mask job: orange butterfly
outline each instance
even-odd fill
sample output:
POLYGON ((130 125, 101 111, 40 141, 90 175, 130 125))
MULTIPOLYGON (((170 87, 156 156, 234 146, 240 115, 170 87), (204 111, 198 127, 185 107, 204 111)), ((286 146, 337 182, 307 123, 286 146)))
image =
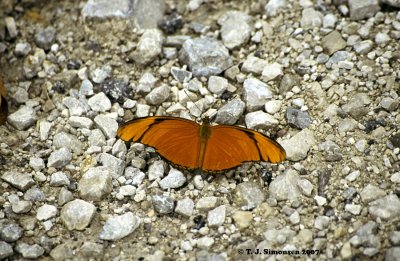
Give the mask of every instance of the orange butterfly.
POLYGON ((211 126, 208 118, 204 119, 201 125, 193 121, 181 118, 166 116, 154 116, 150 117, 138 118, 125 123, 118 129, 117 136, 125 141, 129 141, 138 142, 155 148, 159 154, 173 165, 182 169, 193 170, 200 169, 206 172, 221 172, 238 166, 245 162, 254 161, 265 161, 276 163, 283 161, 286 157, 285 151, 280 144, 261 133, 241 127, 226 125, 221 125, 211 126))

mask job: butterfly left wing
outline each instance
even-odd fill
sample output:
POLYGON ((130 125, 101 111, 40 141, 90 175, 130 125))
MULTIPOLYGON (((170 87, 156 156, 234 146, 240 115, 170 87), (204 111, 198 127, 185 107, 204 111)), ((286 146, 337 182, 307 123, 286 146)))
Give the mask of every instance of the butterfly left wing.
POLYGON ((234 126, 220 125, 211 127, 211 135, 207 143, 202 169, 206 171, 215 172, 222 171, 226 169, 230 169, 240 165, 245 162, 252 161, 265 161, 273 163, 277 163, 285 160, 286 156, 285 151, 280 144, 261 133, 244 128, 234 126))

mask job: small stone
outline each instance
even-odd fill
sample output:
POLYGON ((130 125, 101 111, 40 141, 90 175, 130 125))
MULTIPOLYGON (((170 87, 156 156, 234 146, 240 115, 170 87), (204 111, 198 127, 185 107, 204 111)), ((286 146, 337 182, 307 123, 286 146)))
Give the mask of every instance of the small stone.
POLYGON ((324 49, 328 55, 331 55, 337 51, 341 50, 345 48, 347 44, 346 43, 339 32, 335 30, 329 34, 323 37, 322 40, 322 45, 324 49))
POLYGON ((142 93, 149 93, 153 88, 157 80, 151 73, 147 72, 142 75, 143 76, 139 79, 139 83, 137 87, 137 92, 142 93))
POLYGON ((162 53, 162 46, 164 39, 163 35, 161 31, 157 29, 146 29, 140 38, 136 49, 133 55, 135 62, 142 66, 148 64, 153 61, 156 57, 162 53))
POLYGON ((265 239, 271 244, 276 245, 280 245, 285 243, 286 242, 290 242, 295 235, 297 233, 289 228, 276 229, 274 228, 275 229, 270 229, 265 232, 264 235, 265 239))
POLYGON ((52 152, 49 157, 48 159, 48 163, 47 165, 48 167, 61 168, 69 164, 72 159, 72 155, 69 149, 65 148, 61 148, 57 150, 52 152))
POLYGON ((33 187, 29 189, 24 193, 24 200, 35 201, 39 201, 37 202, 44 201, 45 201, 46 197, 42 191, 37 187, 33 187))
POLYGON ((80 195, 83 199, 88 200, 98 201, 103 199, 111 193, 112 189, 112 177, 109 168, 102 166, 100 167, 93 167, 89 169, 85 172, 80 180, 78 185, 78 189, 80 193, 80 195))
POLYGON ((122 0, 116 0, 115 2, 111 3, 107 1, 102 1, 90 0, 82 7, 82 13, 83 17, 94 18, 98 18, 103 19, 111 17, 116 17, 127 18, 131 15, 132 9, 132 3, 128 1, 122 0))
POLYGON ((110 217, 106 222, 101 231, 99 235, 99 239, 106 240, 115 241, 123 238, 127 236, 133 232, 140 224, 140 219, 131 212, 128 212, 122 215, 110 217))
POLYGON ((78 128, 82 128, 89 129, 93 126, 93 122, 90 118, 84 117, 75 116, 71 116, 69 119, 69 124, 70 122, 71 127, 78 128))
POLYGON ((334 28, 336 24, 338 19, 337 18, 334 14, 330 13, 326 14, 323 18, 323 27, 326 28, 334 28))
POLYGON ((11 171, 6 171, 1 177, 4 181, 10 184, 18 189, 22 191, 25 191, 34 185, 35 183, 31 176, 29 175, 30 174, 11 171))
POLYGON ((224 78, 217 76, 210 76, 208 82, 208 89, 213 93, 217 95, 220 95, 226 91, 228 87, 228 80, 224 78))
POLYGON ((291 90, 294 86, 299 86, 299 78, 298 76, 294 74, 293 74, 288 73, 284 74, 280 82, 279 87, 279 93, 284 94, 291 90))
POLYGON ((204 236, 204 237, 197 239, 197 247, 201 249, 207 249, 211 248, 214 243, 214 239, 212 237, 204 236))
POLYGON ((312 122, 312 121, 307 111, 302 111, 297 109, 291 108, 293 107, 288 107, 286 113, 287 120, 288 124, 292 126, 300 129, 304 129, 308 127, 312 122))
POLYGON ((122 196, 134 196, 136 192, 136 188, 134 186, 130 185, 123 185, 125 186, 121 186, 119 192, 122 196))
POLYGON ((193 73, 194 76, 197 77, 215 75, 219 74, 228 68, 232 66, 232 61, 229 55, 229 51, 223 44, 216 40, 211 38, 197 38, 193 39, 189 39, 185 41, 180 51, 179 58, 181 64, 187 64, 193 73))
POLYGON ((84 230, 90 223, 96 212, 96 207, 92 204, 80 199, 76 199, 69 202, 64 205, 61 211, 61 216, 60 214, 61 219, 66 226, 68 230, 84 230))
POLYGON ((46 55, 43 49, 37 48, 36 48, 33 55, 29 55, 25 58, 23 66, 23 72, 25 76, 27 79, 31 79, 36 76, 37 76, 38 72, 42 69, 42 65, 46 57, 46 55))
POLYGON ((84 242, 80 249, 80 253, 84 258, 91 259, 99 258, 101 259, 103 255, 103 245, 99 243, 90 242, 86 241, 87 242, 84 242))
POLYGON ((245 103, 238 98, 236 98, 228 102, 219 109, 216 117, 215 122, 221 124, 225 124, 232 125, 236 123, 239 119, 241 115, 242 115, 245 108, 245 103))
POLYGON ((63 99, 63 103, 69 110, 69 114, 72 116, 80 116, 87 113, 88 109, 88 105, 84 103, 84 102, 73 97, 66 97, 63 99))
POLYGON ((377 0, 349 0, 350 19, 355 20, 361 20, 367 18, 373 17, 380 9, 379 1, 377 0))
POLYGON ((340 254, 343 259, 347 259, 351 258, 352 255, 351 246, 349 242, 345 242, 342 247, 340 251, 340 254))
POLYGON ((247 114, 246 113, 245 120, 247 128, 252 129, 260 128, 263 129, 267 129, 271 127, 279 124, 278 120, 276 119, 271 115, 267 113, 260 111, 254 111, 256 112, 251 112, 247 114))
POLYGON ((31 157, 29 163, 29 164, 32 168, 33 169, 36 171, 40 171, 41 170, 45 167, 44 160, 41 158, 31 157))
POLYGON ((396 183, 400 183, 400 172, 397 172, 393 174, 390 178, 391 182, 396 183))
POLYGON ((93 111, 100 112, 105 112, 111 109, 111 103, 109 99, 103 92, 99 92, 99 93, 95 95, 88 100, 88 104, 91 108, 93 111))
POLYGON ((268 16, 266 17, 271 17, 275 16, 281 12, 288 6, 288 2, 285 0, 271 0, 264 6, 265 14, 268 16))
POLYGON ((53 27, 50 26, 44 29, 40 29, 35 35, 35 42, 37 46, 45 50, 49 50, 55 39, 56 33, 56 29, 53 27))
POLYGON ((12 40, 13 39, 16 38, 18 34, 17 27, 15 21, 13 17, 5 17, 4 19, 5 27, 7 28, 8 34, 12 40))
POLYGON ((283 74, 282 67, 283 66, 277 63, 273 63, 271 64, 267 64, 264 68, 262 72, 262 76, 261 77, 263 81, 268 82, 272 80, 274 80, 279 76, 283 74))
POLYGON ((297 186, 299 179, 297 172, 292 170, 287 170, 283 175, 279 175, 276 179, 271 182, 270 185, 269 189, 271 197, 273 197, 277 200, 279 201, 284 200, 296 200, 300 195, 300 191, 297 186))
POLYGON ((383 220, 390 220, 400 215, 400 201, 399 199, 396 195, 392 194, 376 200, 369 203, 369 207, 368 209, 373 218, 380 218, 383 220))
POLYGON ((13 250, 12 245, 9 244, 3 241, 0 241, 0 259, 8 260, 7 259, 7 257, 11 257, 13 254, 13 250))
POLYGON ((175 207, 175 212, 182 215, 187 217, 191 217, 193 213, 194 207, 194 202, 189 198, 184 198, 186 199, 178 200, 177 202, 176 209, 175 207))
POLYGON ((369 106, 371 103, 371 101, 367 93, 358 93, 353 96, 350 99, 348 103, 342 106, 343 110, 347 113, 351 115, 354 119, 358 120, 360 119, 369 112, 369 106))
POLYGON ((61 189, 58 196, 58 205, 61 206, 62 206, 68 202, 69 202, 73 200, 73 196, 72 192, 71 192, 65 188, 61 188, 61 189))
POLYGON ((268 99, 272 98, 273 94, 273 93, 268 85, 255 78, 250 78, 245 80, 243 84, 244 92, 244 97, 246 104, 247 110, 250 111, 254 111, 260 109, 264 106, 268 99))
POLYGON ((293 161, 299 161, 306 158, 309 150, 315 143, 316 142, 312 131, 308 129, 304 129, 295 135, 291 138, 287 140, 282 140, 280 143, 285 150, 286 151, 287 159, 293 161))
POLYGON ((322 151, 326 161, 332 162, 335 161, 339 161, 343 158, 341 150, 341 148, 335 143, 332 141, 328 140, 324 142, 323 141, 320 145, 319 143, 319 149, 322 151))
POLYGON ((354 171, 350 173, 350 174, 346 176, 346 180, 350 181, 351 182, 355 181, 360 175, 361 174, 360 171, 356 170, 358 171, 354 171))
POLYGON ((237 11, 229 11, 217 21, 222 26, 220 31, 222 40, 225 46, 230 49, 234 49, 246 43, 250 38, 253 27, 251 19, 252 17, 243 12, 237 11))
POLYGON ((170 95, 170 87, 164 84, 163 84, 160 86, 155 88, 145 97, 147 102, 152 105, 159 105, 165 101, 167 100, 170 95))
POLYGON ((292 223, 290 224, 294 224, 295 225, 300 223, 300 216, 298 212, 297 211, 293 212, 289 217, 289 221, 292 223))
POLYGON ((203 197, 199 199, 196 205, 196 209, 203 210, 209 210, 216 207, 216 206, 218 202, 218 198, 213 196, 209 196, 207 197, 203 197))
POLYGON ((274 114, 278 112, 279 112, 280 108, 281 110, 282 101, 278 100, 270 100, 265 103, 265 111, 270 114, 274 114))
POLYGON ((93 82, 98 83, 98 84, 103 83, 106 79, 110 77, 112 72, 112 68, 110 65, 106 64, 100 68, 97 68, 92 71, 90 71, 90 76, 93 82))
POLYGON ((22 242, 18 242, 15 248, 16 251, 21 254, 23 258, 34 259, 35 259, 43 255, 45 251, 44 250, 40 245, 36 244, 30 245, 26 243, 22 242))
POLYGON ((41 221, 47 220, 51 218, 56 216, 58 212, 56 207, 52 205, 44 204, 44 205, 38 208, 37 211, 36 218, 41 221))
POLYGON ((368 203, 377 199, 380 198, 384 197, 386 195, 385 191, 376 186, 372 185, 373 184, 368 184, 360 193, 361 199, 364 203, 368 203))
POLYGON ((174 200, 170 197, 162 195, 154 195, 152 198, 152 202, 154 209, 157 213, 164 214, 168 214, 173 212, 174 208, 174 200))
POLYGON ((226 206, 224 205, 222 205, 208 212, 207 220, 208 222, 208 226, 211 227, 217 227, 223 225, 226 217, 226 206))
POLYGON ((326 216, 319 216, 315 219, 314 226, 314 227, 318 229, 318 230, 322 230, 328 227, 330 220, 330 218, 326 216))
POLYGON ((298 179, 297 185, 299 188, 302 194, 307 196, 311 196, 312 194, 313 189, 314 189, 313 185, 309 180, 305 179, 300 179, 299 181, 298 179))
POLYGON ((385 97, 381 100, 380 104, 382 107, 384 109, 390 112, 392 111, 396 111, 398 109, 399 105, 399 101, 395 99, 393 99, 389 97, 385 97))
POLYGON ((0 228, 0 238, 3 240, 7 242, 14 242, 21 238, 23 234, 23 230, 18 224, 14 223, 2 223, 2 225, 0 228))
POLYGON ((192 78, 192 73, 186 70, 178 68, 179 67, 172 67, 171 69, 171 73, 174 78, 175 79, 180 82, 182 83, 187 82, 192 78))
POLYGON ((66 148, 72 151, 78 155, 82 153, 82 151, 83 145, 81 141, 73 135, 64 132, 60 132, 55 135, 53 139, 53 145, 57 148, 66 148))
POLYGON ((244 62, 241 69, 244 72, 248 73, 261 74, 264 68, 264 67, 268 65, 267 61, 263 59, 261 59, 252 55, 251 55, 247 57, 247 58, 244 62))
POLYGON ((394 245, 399 245, 400 243, 400 231, 394 231, 390 233, 390 238, 389 236, 390 242, 394 245))
POLYGON ((17 43, 15 47, 15 54, 20 57, 26 56, 31 50, 32 49, 30 44, 25 42, 21 43, 17 43))
POLYGON ((71 243, 67 242, 65 243, 59 244, 59 245, 53 248, 50 252, 50 258, 51 256, 54 260, 58 260, 73 259, 74 257, 73 245, 71 243))
POLYGON ((159 184, 160 186, 163 190, 179 188, 180 187, 186 182, 186 179, 182 172, 176 169, 172 168, 171 169, 167 176, 161 180, 159 184))
POLYGON ((357 43, 353 45, 354 51, 359 54, 366 54, 370 52, 373 46, 373 42, 370 40, 366 40, 357 43))
POLYGON ((249 211, 236 211, 232 216, 236 226, 241 230, 248 228, 251 224, 253 219, 253 216, 251 212, 249 211))
POLYGON ((322 23, 323 16, 322 15, 319 11, 317 11, 312 8, 305 8, 307 9, 303 9, 302 14, 301 23, 301 27, 305 29, 311 29, 317 27, 321 27, 322 23))
POLYGON ((94 119, 94 121, 99 129, 103 132, 108 139, 114 138, 116 135, 118 128, 118 124, 116 120, 112 118, 108 117, 104 115, 97 115, 94 119))
POLYGON ((314 199, 316 202, 318 206, 323 206, 327 203, 327 199, 324 197, 317 195, 314 197, 314 199))
POLYGON ((21 214, 26 213, 30 211, 32 207, 32 205, 31 201, 21 200, 18 201, 12 204, 12 209, 14 213, 21 214))
POLYGON ((345 206, 345 210, 349 212, 354 215, 359 215, 361 213, 362 207, 360 205, 354 204, 346 204, 345 206))
POLYGON ((79 94, 85 96, 92 96, 94 93, 93 89, 93 85, 91 81, 87 79, 84 79, 80 85, 79 94))
POLYGON ((243 207, 241 208, 246 210, 255 208, 265 200, 265 196, 263 192, 260 188, 259 185, 253 182, 244 182, 237 185, 237 186, 235 190, 234 199, 235 203, 243 207))
POLYGON ((388 248, 385 253, 385 259, 383 260, 388 261, 396 261, 400 255, 400 247, 390 247, 392 248, 388 248))
POLYGON ((50 178, 50 185, 53 186, 57 187, 62 186, 68 186, 70 185, 70 181, 68 177, 64 172, 60 171, 53 173, 50 178))
POLYGON ((23 130, 27 129, 35 124, 36 120, 36 113, 34 109, 28 106, 22 106, 15 112, 9 115, 7 119, 10 124, 19 130, 23 130))

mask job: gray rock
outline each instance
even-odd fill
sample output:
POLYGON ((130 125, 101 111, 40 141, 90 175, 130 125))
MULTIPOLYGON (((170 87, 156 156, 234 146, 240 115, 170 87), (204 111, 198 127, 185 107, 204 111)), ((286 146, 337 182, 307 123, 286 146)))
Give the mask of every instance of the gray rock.
POLYGON ((28 106, 22 106, 15 112, 9 115, 7 119, 10 124, 19 130, 23 130, 27 129, 35 124, 36 120, 36 113, 34 109, 28 106))
POLYGON ((25 191, 34 185, 35 183, 31 176, 29 175, 30 174, 11 171, 6 171, 1 177, 4 181, 10 184, 18 189, 22 191, 25 191))
POLYGON ((42 65, 46 57, 46 55, 43 49, 37 48, 36 48, 33 55, 29 55, 25 58, 23 66, 23 72, 26 78, 29 79, 35 77, 42 68, 42 65))
POLYGON ((82 14, 84 18, 98 18, 103 19, 113 17, 127 18, 131 15, 132 9, 132 2, 129 0, 118 0, 111 2, 104 0, 89 0, 82 9, 82 14))
POLYGON ((93 167, 87 170, 83 175, 79 182, 78 187, 79 192, 81 197, 86 200, 100 201, 110 194, 112 190, 112 177, 109 168, 102 166, 98 167, 93 167))
POLYGON ((399 198, 395 195, 394 194, 390 194, 390 195, 384 197, 376 200, 369 203, 369 207, 368 209, 373 218, 380 218, 383 220, 390 220, 400 215, 400 202, 399 198))
POLYGON ((245 120, 247 128, 254 129, 259 128, 263 129, 267 129, 271 127, 279 124, 278 120, 277 120, 271 115, 262 111, 254 111, 256 112, 251 112, 245 115, 245 120))
POLYGON ((244 182, 237 185, 237 186, 235 190, 234 199, 235 203, 240 206, 244 209, 249 210, 255 208, 265 200, 265 196, 264 192, 260 189, 259 185, 253 182, 244 182))
POLYGON ((314 188, 313 184, 308 180, 306 179, 299 179, 297 183, 297 185, 303 195, 310 196, 312 195, 312 192, 314 188))
POLYGON ((245 104, 241 99, 237 98, 236 98, 229 101, 218 110, 215 122, 221 124, 226 124, 231 125, 235 124, 243 113, 245 108, 245 104))
POLYGON ((145 96, 147 102, 152 105, 159 105, 168 99, 168 98, 170 94, 170 88, 168 85, 164 84, 163 84, 160 86, 155 88, 149 93, 148 93, 146 97, 145 96))
POLYGON ((142 76, 139 80, 139 82, 136 91, 139 93, 149 93, 153 88, 157 80, 150 72, 147 72, 142 75, 142 76))
POLYGON ((282 67, 282 65, 278 63, 273 63, 271 64, 267 64, 264 68, 262 72, 262 77, 261 77, 263 81, 268 82, 275 79, 283 74, 282 67))
POLYGON ((171 75, 178 81, 182 83, 187 82, 192 78, 192 73, 186 70, 181 69, 177 67, 172 67, 171 70, 171 75))
POLYGON ((249 55, 245 61, 243 63, 241 70, 244 72, 248 73, 261 74, 265 66, 267 66, 268 62, 266 60, 262 59, 259 58, 252 55, 249 55))
POLYGON ((156 57, 162 53, 162 46, 164 39, 163 35, 161 31, 157 29, 146 29, 139 40, 139 42, 135 51, 133 54, 133 60, 140 65, 145 65, 155 60, 156 57))
POLYGON ((380 242, 373 242, 377 239, 380 239, 375 235, 377 232, 377 227, 378 229, 377 223, 376 223, 372 221, 368 221, 367 223, 358 228, 355 235, 350 239, 350 243, 354 246, 358 246, 361 245, 369 247, 373 247, 375 244, 376 246, 380 245, 380 242))
POLYGON ((182 215, 187 217, 191 217, 193 213, 194 207, 194 202, 189 198, 184 198, 186 199, 178 200, 176 205, 175 212, 182 215))
POLYGON ((111 102, 107 96, 102 92, 100 92, 88 99, 88 105, 90 106, 93 111, 100 112, 105 112, 111 109, 111 102))
POLYGON ((52 205, 46 204, 45 204, 37 209, 36 218, 41 221, 47 220, 51 218, 56 216, 58 212, 57 209, 57 207, 52 205))
POLYGON ((212 94, 220 95, 225 92, 228 88, 228 80, 222 77, 216 76, 210 76, 208 82, 208 88, 212 94))
POLYGON ((390 234, 390 238, 389 236, 390 242, 394 245, 399 245, 400 243, 400 231, 392 231, 390 234))
POLYGON ((57 148, 66 148, 75 153, 79 155, 83 152, 82 151, 83 145, 81 141, 73 135, 64 132, 60 132, 55 135, 53 139, 53 145, 57 148))
POLYGON ((44 161, 42 158, 32 157, 31 156, 29 163, 29 164, 32 168, 33 170, 38 171, 42 170, 45 166, 44 161))
POLYGON ((306 111, 302 111, 297 109, 291 108, 293 107, 288 107, 286 112, 286 116, 288 124, 292 126, 300 129, 304 129, 308 127, 312 122, 308 112, 306 111))
POLYGON ((64 204, 73 200, 73 195, 70 191, 63 187, 60 191, 58 197, 58 204, 59 206, 63 206, 64 204))
POLYGON ((99 243, 89 242, 85 241, 87 242, 84 242, 79 251, 79 252, 84 258, 89 259, 102 258, 103 254, 103 245, 99 243))
POLYGON ((51 250, 50 253, 50 257, 54 258, 52 259, 55 260, 70 260, 74 258, 74 245, 69 242, 67 242, 58 245, 51 250))
POLYGON ((323 27, 326 28, 334 28, 336 24, 338 19, 337 18, 334 14, 330 13, 326 14, 323 18, 323 27))
POLYGON ((398 109, 399 105, 399 101, 395 99, 389 97, 385 97, 381 100, 380 104, 384 109, 390 112, 392 111, 396 111, 398 109))
POLYGON ((288 73, 286 74, 284 74, 279 85, 279 92, 280 94, 284 94, 291 90, 294 86, 298 86, 299 84, 299 78, 297 75, 288 73))
POLYGON ((47 165, 48 167, 61 168, 69 164, 72 159, 72 155, 69 149, 63 147, 51 153, 48 159, 48 163, 47 165))
POLYGON ((288 6, 288 4, 286 0, 271 0, 264 6, 265 13, 267 16, 268 17, 276 16, 278 14, 288 6))
POLYGON ((93 90, 93 86, 92 82, 88 79, 84 79, 80 85, 79 94, 83 96, 92 96, 94 94, 93 90))
POLYGON ((84 117, 75 116, 71 116, 69 119, 69 124, 70 122, 71 127, 78 128, 82 128, 89 129, 93 126, 93 122, 90 118, 84 117))
POLYGON ((366 54, 370 52, 373 47, 373 42, 370 40, 366 40, 364 41, 358 42, 353 45, 353 48, 356 53, 361 54, 366 54))
POLYGON ((106 64, 107 65, 103 65, 101 68, 97 68, 92 71, 90 71, 90 75, 89 76, 91 77, 92 81, 99 84, 104 82, 105 80, 111 76, 112 72, 112 68, 110 65, 106 64))
POLYGON ((276 229, 274 228, 275 229, 271 229, 267 230, 264 234, 264 237, 268 243, 269 242, 272 245, 281 245, 285 243, 286 242, 290 242, 296 234, 297 233, 289 228, 276 229))
POLYGON ((393 174, 390 178, 391 182, 396 183, 400 183, 400 172, 397 172, 393 174))
POLYGON ((330 218, 326 216, 320 216, 316 217, 314 224, 314 227, 318 229, 319 230, 323 230, 329 226, 330 218))
POLYGON ((400 1, 398 0, 381 0, 381 4, 382 3, 395 7, 400 7, 400 1))
MULTIPOLYGON (((392 247, 388 249, 387 249, 385 253, 385 259, 383 260, 388 261, 394 261, 398 260, 398 259, 400 255, 400 247, 392 247)), ((399 5, 400 7, 400 4, 399 5)))
POLYGON ((15 54, 20 57, 26 56, 32 49, 30 44, 26 42, 22 42, 24 43, 17 43, 15 47, 15 54))
POLYGON ((337 128, 340 133, 345 133, 351 131, 352 131, 357 127, 358 123, 358 122, 351 118, 348 118, 341 120, 338 124, 337 128))
POLYGON ((69 186, 70 182, 69 178, 68 177, 64 172, 60 171, 53 173, 50 178, 50 185, 53 186, 57 187, 62 186, 69 186))
POLYGON ((11 205, 13 212, 19 214, 27 213, 32 209, 32 205, 31 201, 21 200, 19 200, 11 205))
POLYGON ((163 190, 179 188, 180 187, 186 182, 186 179, 182 172, 176 169, 172 168, 171 169, 167 176, 161 180, 159 184, 160 186, 163 190))
POLYGON ((197 240, 197 247, 201 249, 210 249, 214 243, 216 241, 213 238, 208 236, 203 236, 205 237, 202 237, 198 239, 197 240))
POLYGON ((87 112, 89 108, 88 107, 84 102, 73 97, 66 97, 63 99, 63 103, 69 110, 69 114, 72 116, 80 116, 87 113, 87 112))
POLYGON ((349 52, 345 51, 336 51, 329 59, 326 65, 329 68, 331 68, 333 64, 335 64, 339 65, 340 62, 344 61, 349 58, 350 55, 349 52))
POLYGON ((18 242, 15 248, 15 250, 19 253, 25 258, 31 259, 35 259, 43 255, 45 251, 44 250, 40 245, 36 244, 30 245, 26 243, 22 242, 18 242))
POLYGON ((11 245, 3 241, 0 241, 0 259, 4 259, 4 261, 7 257, 11 257, 13 254, 13 249, 11 245))
POLYGON ((242 45, 247 42, 250 38, 251 33, 253 29, 252 21, 250 16, 242 12, 238 11, 228 11, 223 17, 218 20, 218 23, 222 26, 220 31, 222 40, 225 46, 230 49, 234 49, 242 45))
POLYGON ((335 161, 339 161, 343 158, 341 150, 341 148, 335 143, 332 141, 328 140, 324 142, 319 144, 319 149, 322 151, 326 161, 330 161, 331 162, 335 161))
POLYGON ((306 158, 309 150, 316 143, 313 132, 312 131, 308 129, 304 129, 295 135, 291 138, 287 140, 283 140, 280 142, 281 146, 285 149, 286 153, 287 159, 293 161, 299 161, 306 158))
POLYGON ((268 99, 272 98, 273 94, 273 92, 268 85, 255 78, 250 78, 245 80, 243 84, 244 91, 244 98, 246 103, 246 107, 248 111, 254 111, 260 109, 264 106, 268 99))
POLYGON ((134 22, 135 26, 140 29, 146 29, 157 28, 158 24, 163 18, 166 7, 165 0, 137 0, 132 3, 133 9, 132 15, 134 22))
POLYGON ((371 101, 367 93, 357 93, 351 97, 348 103, 342 106, 343 110, 347 113, 351 115, 354 119, 359 120, 369 112, 369 106, 371 103, 371 101))
POLYGON ((391 37, 386 33, 378 32, 375 37, 375 43, 379 45, 386 45, 391 39, 391 37))
POLYGON ((96 212, 96 207, 92 204, 80 199, 76 199, 69 202, 64 205, 61 211, 61 216, 60 214, 61 219, 66 226, 68 230, 84 230, 90 223, 96 212))
POLYGON ((118 124, 116 120, 112 118, 108 117, 104 115, 97 115, 94 119, 94 121, 97 127, 104 133, 108 140, 109 139, 114 138, 116 135, 118 128, 118 124))
POLYGON ((182 64, 187 64, 193 73, 194 76, 197 77, 215 75, 219 74, 228 68, 232 66, 232 61, 230 57, 228 49, 222 44, 218 41, 214 39, 210 38, 196 38, 194 39, 189 39, 185 41, 179 54, 179 59, 182 64))
POLYGON ((224 205, 222 205, 208 212, 207 220, 209 228, 210 227, 218 227, 223 225, 226 217, 226 206, 224 205))
POLYGON ((101 231, 99 235, 99 239, 106 240, 115 241, 125 237, 132 233, 140 224, 140 219, 131 212, 126 213, 121 215, 108 218, 101 231))
POLYGON ((124 161, 107 153, 101 153, 98 157, 98 161, 104 166, 108 168, 113 178, 117 178, 122 175, 123 175, 123 173, 125 165, 124 161))
POLYGON ((88 142, 90 146, 97 146, 101 147, 105 145, 106 145, 106 140, 104 135, 101 130, 97 129, 95 129, 91 131, 89 136, 88 138, 88 142))
POLYGON ((380 9, 379 1, 377 0, 349 0, 350 18, 350 19, 355 20, 361 20, 367 18, 373 17, 380 9))
POLYGON ((24 194, 24 199, 30 201, 43 201, 47 198, 46 197, 42 191, 37 187, 31 187, 31 188, 27 190, 24 194))
POLYGON ((174 208, 174 200, 170 197, 162 195, 154 195, 152 198, 152 202, 154 209, 157 213, 164 214, 168 214, 173 212, 174 208))
POLYGON ((5 27, 7 28, 8 34, 9 35, 11 39, 13 39, 17 37, 18 33, 17 27, 15 21, 13 17, 5 17, 4 19, 5 27))
POLYGON ((353 204, 346 204, 345 206, 345 210, 349 212, 354 215, 359 215, 361 213, 362 207, 361 205, 353 204))
POLYGON ((299 177, 296 171, 292 170, 287 170, 284 174, 277 176, 277 178, 271 182, 269 188, 270 196, 275 198, 275 199, 279 201, 284 200, 289 200, 293 201, 298 199, 300 197, 301 193, 298 187, 299 177))
MULTIPOLYGON (((145 175, 140 169, 132 167, 126 167, 125 170, 124 177, 131 180, 130 184, 137 186, 141 185, 145 176, 145 175)), ((149 169, 148 174, 150 171, 150 166, 149 169)))
MULTIPOLYGON (((196 205, 196 209, 201 210, 209 210, 213 208, 215 208, 218 203, 218 198, 214 196, 209 196, 207 197, 203 197, 199 199, 196 205)), ((237 199, 238 198, 240 202, 240 198, 242 197, 242 195, 237 195, 237 199)))
POLYGON ((23 234, 23 230, 18 224, 14 223, 2 223, 0 227, 0 238, 5 241, 8 242, 14 242, 21 238, 23 234))
POLYGON ((322 46, 328 55, 331 55, 337 51, 341 50, 345 48, 347 44, 346 43, 339 32, 335 30, 329 34, 323 37, 322 40, 322 46))
POLYGON ((305 29, 311 29, 317 27, 321 27, 322 23, 323 15, 318 11, 312 8, 307 8, 302 11, 302 17, 300 23, 301 23, 301 27, 305 29))
POLYGON ((45 50, 49 50, 55 39, 56 33, 56 29, 53 27, 50 26, 44 29, 40 29, 35 35, 35 42, 37 46, 45 50))

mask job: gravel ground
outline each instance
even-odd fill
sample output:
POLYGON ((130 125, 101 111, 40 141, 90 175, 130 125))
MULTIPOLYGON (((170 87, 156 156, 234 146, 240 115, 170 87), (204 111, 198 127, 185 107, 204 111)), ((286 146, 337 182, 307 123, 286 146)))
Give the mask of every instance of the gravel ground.
POLYGON ((400 26, 400 1, 394 0, 261 0, 257 1, 175 0, 115 0, 112 5, 103 0, 61 1, 1 0, 0 5, 0 68, 8 94, 9 114, 6 124, 0 127, 0 259, 13 260, 33 259, 56 260, 304 260, 400 260, 400 134, 399 130, 400 26), (215 114, 215 123, 234 124, 259 130, 277 139, 286 150, 288 160, 280 164, 248 163, 222 174, 204 175, 177 170, 162 160, 152 149, 141 144, 126 144, 115 137, 119 122, 151 115, 168 115, 194 119, 215 114))

